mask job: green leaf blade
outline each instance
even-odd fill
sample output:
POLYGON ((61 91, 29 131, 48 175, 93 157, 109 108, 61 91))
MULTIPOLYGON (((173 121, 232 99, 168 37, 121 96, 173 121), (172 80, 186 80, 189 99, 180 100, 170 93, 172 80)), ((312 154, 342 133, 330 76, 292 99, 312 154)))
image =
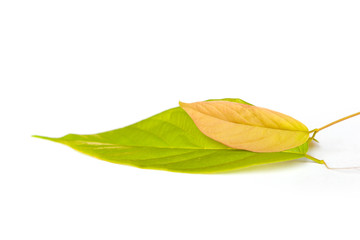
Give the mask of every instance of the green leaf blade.
POLYGON ((264 153, 258 153, 242 150, 232 149, 204 135, 196 126, 189 116, 181 108, 177 107, 163 112, 144 120, 129 126, 122 128, 97 134, 85 135, 70 134, 60 138, 53 138, 34 136, 41 138, 64 144, 78 151, 96 158, 114 163, 128 165, 148 169, 154 169, 188 173, 210 173, 227 171, 250 166, 292 160, 304 157, 307 150, 307 143, 294 149, 287 150, 286 152, 264 153))
POLYGON ((84 141, 66 140, 61 138, 50 140, 65 144, 78 151, 109 162, 133 166, 138 168, 164 170, 177 172, 190 173, 210 173, 228 171, 261 164, 265 164, 292 160, 304 157, 304 154, 280 152, 278 153, 256 153, 247 151, 231 149, 212 149, 170 148, 138 147, 130 147, 114 144, 93 144, 93 142, 84 143, 84 141))

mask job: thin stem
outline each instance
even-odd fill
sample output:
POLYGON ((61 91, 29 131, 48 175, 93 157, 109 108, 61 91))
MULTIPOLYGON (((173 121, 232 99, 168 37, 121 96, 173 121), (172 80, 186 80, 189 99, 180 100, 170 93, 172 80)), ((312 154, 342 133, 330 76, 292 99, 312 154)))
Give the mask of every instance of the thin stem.
POLYGON ((305 157, 317 163, 321 164, 325 164, 325 166, 327 166, 324 161, 311 156, 307 154, 305 154, 305 157))
MULTIPOLYGON (((311 142, 313 140, 318 141, 315 139, 315 135, 320 131, 335 124, 350 118, 354 117, 358 115, 360 115, 360 112, 358 112, 353 114, 335 121, 328 124, 320 128, 312 129, 314 130, 309 131, 309 133, 313 133, 313 135, 309 138, 309 142, 311 142)), ((324 164, 328 169, 350 169, 348 168, 331 168, 327 165, 325 161, 318 159, 309 155, 305 154, 305 157, 315 162, 320 164, 324 164)))
POLYGON ((321 160, 311 156, 307 154, 305 154, 305 157, 315 162, 320 164, 324 164, 328 169, 360 169, 360 167, 347 167, 333 168, 329 167, 324 160, 321 160))
MULTIPOLYGON (((330 123, 320 128, 316 129, 315 129, 312 131, 310 132, 314 132, 316 133, 322 130, 335 124, 350 118, 354 117, 358 115, 360 115, 360 112, 356 112, 358 113, 355 113, 346 117, 340 119, 330 123)), ((313 136, 314 138, 315 133, 313 136)))

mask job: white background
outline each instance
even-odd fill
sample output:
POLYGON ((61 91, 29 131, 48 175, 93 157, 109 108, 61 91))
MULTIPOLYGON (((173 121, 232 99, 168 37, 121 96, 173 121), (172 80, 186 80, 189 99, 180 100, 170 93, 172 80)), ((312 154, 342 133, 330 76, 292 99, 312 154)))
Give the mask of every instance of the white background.
MULTIPOLYGON (((178 101, 192 102, 213 98, 238 97, 257 105, 282 112, 298 119, 312 129, 359 111, 360 49, 360 1, 255 1, 171 1, 78 1, 30 1, 2 0, 0 4, 0 81, 1 130, 0 145, 0 239, 8 240, 17 239, 102 239, 359 239, 360 193, 360 170, 332 170, 304 159, 278 164, 255 167, 229 173, 206 175, 184 174, 142 169, 108 163, 79 153, 65 146, 30 137, 34 134, 57 137, 70 133, 89 134, 120 128, 177 105, 178 101)), ((359 166, 360 121, 358 117, 318 133, 319 143, 309 153, 336 166, 359 166)))

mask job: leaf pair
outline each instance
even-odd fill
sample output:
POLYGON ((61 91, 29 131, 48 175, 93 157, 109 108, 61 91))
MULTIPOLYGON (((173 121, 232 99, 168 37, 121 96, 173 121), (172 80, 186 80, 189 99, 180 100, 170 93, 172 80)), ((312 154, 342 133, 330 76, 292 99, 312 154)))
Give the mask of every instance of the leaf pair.
POLYGON ((306 157, 308 146, 309 131, 302 123, 286 115, 262 108, 256 107, 242 100, 229 98, 189 104, 180 103, 181 107, 171 109, 129 126, 115 130, 91 135, 82 135, 70 134, 60 138, 38 137, 67 145, 81 152, 110 162, 134 166, 141 168, 158 169, 178 172, 195 173, 208 173, 226 171, 261 164, 285 161, 306 157))

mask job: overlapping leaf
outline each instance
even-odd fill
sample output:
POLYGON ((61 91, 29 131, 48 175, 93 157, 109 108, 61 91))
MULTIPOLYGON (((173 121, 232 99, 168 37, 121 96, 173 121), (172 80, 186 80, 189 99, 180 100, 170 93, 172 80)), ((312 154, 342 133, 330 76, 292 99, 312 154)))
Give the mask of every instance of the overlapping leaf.
POLYGON ((232 148, 247 150, 255 152, 278 152, 293 148, 303 144, 309 139, 309 131, 307 127, 296 119, 281 113, 264 108, 249 105, 240 103, 225 101, 212 101, 210 102, 180 103, 180 106, 187 112, 201 132, 211 138, 224 144, 232 148))
MULTIPOLYGON (((254 165, 285 161, 291 160, 304 157, 308 147, 307 142, 300 146, 283 152, 263 153, 259 153, 242 150, 233 149, 206 136, 198 129, 192 120, 184 110, 178 107, 166 111, 129 126, 115 130, 97 134, 89 135, 82 135, 70 134, 60 138, 52 138, 36 136, 42 138, 67 145, 81 152, 98 158, 110 162, 134 166, 141 168, 158 169, 178 172, 195 173, 208 173, 226 171, 254 165)), ((248 104, 239 99, 226 99, 224 100, 248 104)))

